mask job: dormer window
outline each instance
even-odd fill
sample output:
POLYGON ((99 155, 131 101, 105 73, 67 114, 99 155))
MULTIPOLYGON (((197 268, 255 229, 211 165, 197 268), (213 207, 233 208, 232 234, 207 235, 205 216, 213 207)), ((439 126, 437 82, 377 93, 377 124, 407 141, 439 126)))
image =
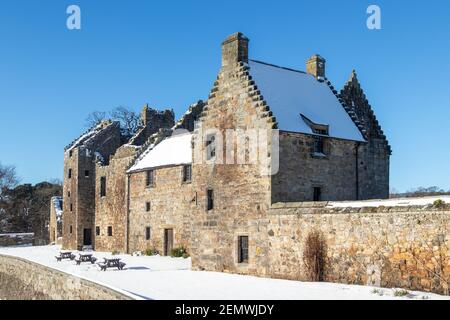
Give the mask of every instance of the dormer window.
POLYGON ((302 114, 300 115, 302 119, 310 128, 313 134, 328 136, 329 134, 329 125, 323 124, 315 123, 308 118, 302 114))

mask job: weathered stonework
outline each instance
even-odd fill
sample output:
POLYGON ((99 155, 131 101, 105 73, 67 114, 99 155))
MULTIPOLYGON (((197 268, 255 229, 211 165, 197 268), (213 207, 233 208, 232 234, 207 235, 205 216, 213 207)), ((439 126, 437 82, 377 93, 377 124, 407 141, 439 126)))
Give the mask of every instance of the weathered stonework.
POLYGON ((86 280, 61 272, 51 268, 28 261, 20 258, 0 255, 0 299, 7 300, 129 300, 133 299, 122 293, 86 280))
POLYGON ((311 231, 318 230, 324 236, 327 247, 327 259, 325 281, 387 287, 397 287, 449 294, 450 274, 450 206, 441 208, 431 207, 392 207, 332 209, 308 207, 307 203, 301 204, 275 204, 269 211, 268 237, 269 245, 268 264, 270 268, 269 274, 273 277, 300 280, 306 280, 303 258, 305 239, 311 231))

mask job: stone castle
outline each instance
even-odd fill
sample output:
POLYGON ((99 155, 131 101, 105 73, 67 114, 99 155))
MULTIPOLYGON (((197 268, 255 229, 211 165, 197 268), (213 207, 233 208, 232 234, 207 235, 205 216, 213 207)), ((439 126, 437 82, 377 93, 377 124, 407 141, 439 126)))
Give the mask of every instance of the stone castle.
MULTIPOLYGON (((191 256, 194 269, 220 271, 292 279, 304 279, 302 255, 304 242, 310 231, 318 230, 325 234, 330 262, 326 279, 351 283, 366 283, 373 280, 371 270, 379 276, 379 284, 400 286, 415 281, 413 286, 433 290, 442 290, 443 283, 428 275, 426 283, 399 276, 390 281, 384 275, 396 273, 397 262, 409 260, 405 258, 395 260, 395 246, 401 251, 403 245, 413 246, 415 239, 409 239, 407 233, 417 227, 409 222, 422 219, 429 222, 416 226, 434 240, 435 234, 428 227, 448 223, 447 216, 434 212, 436 220, 415 212, 411 218, 394 210, 350 210, 344 212, 326 208, 327 201, 384 199, 389 197, 389 163, 391 149, 359 82, 354 71, 342 90, 336 90, 325 75, 325 59, 315 54, 306 63, 306 72, 299 71, 249 59, 249 40, 239 32, 228 37, 222 44, 222 66, 207 100, 197 102, 176 122, 173 110, 157 111, 146 105, 142 111, 140 129, 130 138, 124 138, 118 122, 104 121, 89 130, 64 149, 63 248, 75 250, 88 246, 100 251, 132 252, 150 250, 169 256, 173 248, 184 247, 191 256), (252 158, 253 135, 248 132, 258 132, 256 141, 259 157, 252 158), (402 225, 393 231, 392 223, 402 225), (243 153, 238 144, 246 146, 243 153)), ((422 277, 423 269, 417 268, 408 275, 422 277)), ((445 245, 448 235, 444 233, 442 240, 445 245)))

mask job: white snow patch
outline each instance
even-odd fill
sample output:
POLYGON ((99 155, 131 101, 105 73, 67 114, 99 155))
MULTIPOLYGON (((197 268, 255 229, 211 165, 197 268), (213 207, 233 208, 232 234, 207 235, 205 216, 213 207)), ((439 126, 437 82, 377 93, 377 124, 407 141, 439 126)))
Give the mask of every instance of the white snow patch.
POLYGON ((356 201, 328 202, 327 207, 332 208, 342 208, 351 207, 355 208, 366 207, 378 207, 383 206, 387 207, 392 206, 392 207, 399 206, 422 206, 431 205, 437 200, 442 200, 446 203, 450 203, 450 195, 443 195, 441 196, 435 196, 415 198, 402 198, 394 199, 378 200, 374 200, 356 201))
MULTIPOLYGON (((271 279, 214 272, 196 271, 191 271, 191 260, 187 259, 156 256, 151 257, 143 256, 118 255, 127 265, 123 271, 111 269, 105 272, 99 271, 98 267, 89 263, 84 263, 77 267, 74 261, 68 261, 56 262, 55 256, 60 252, 60 246, 45 246, 41 247, 0 248, 0 254, 9 255, 19 257, 101 284, 128 294, 133 297, 163 300, 175 299, 180 300, 205 300, 212 299, 235 300, 309 300, 316 299, 323 300, 332 299, 349 300, 372 299, 450 299, 450 297, 442 296, 435 294, 410 291, 408 295, 403 297, 394 297, 394 289, 377 289, 373 287, 327 283, 310 283, 295 281, 271 279)), ((109 253, 94 252, 94 256, 98 258, 109 257, 109 253)))
POLYGON ((353 122, 337 98, 330 89, 326 83, 317 81, 312 75, 265 64, 254 61, 249 61, 250 73, 257 86, 277 120, 279 129, 287 131, 313 134, 311 129, 300 116, 301 113, 315 123, 329 125, 329 135, 332 137, 357 141, 365 141, 356 125, 353 122))
POLYGON ((148 151, 127 171, 132 172, 152 168, 173 165, 192 164, 192 147, 191 142, 192 138, 192 134, 179 134, 166 138, 154 147, 150 146, 148 151))

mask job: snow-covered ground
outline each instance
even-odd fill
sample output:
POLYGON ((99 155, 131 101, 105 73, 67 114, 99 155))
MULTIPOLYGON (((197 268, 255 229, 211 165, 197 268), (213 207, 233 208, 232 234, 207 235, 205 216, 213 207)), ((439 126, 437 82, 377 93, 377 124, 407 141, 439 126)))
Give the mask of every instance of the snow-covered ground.
MULTIPOLYGON (((213 272, 191 271, 191 259, 154 256, 154 257, 118 255, 127 265, 124 271, 112 269, 102 273, 96 265, 85 263, 77 267, 74 261, 68 261, 56 262, 55 256, 60 252, 60 246, 44 246, 42 247, 16 247, 0 248, 0 254, 19 257, 71 274, 102 284, 128 294, 135 298, 169 300, 173 299, 184 300, 201 300, 212 299, 235 300, 292 300, 331 299, 350 300, 373 299, 450 299, 449 297, 428 293, 410 291, 406 296, 394 296, 396 289, 384 289, 362 286, 325 283, 312 283, 262 278, 213 272)), ((96 258, 110 257, 109 253, 93 252, 96 258)))
POLYGON ((373 207, 386 206, 384 207, 393 206, 422 206, 431 205, 437 200, 442 200, 446 203, 450 203, 450 195, 443 195, 441 196, 418 197, 416 198, 404 198, 381 200, 375 200, 355 201, 329 202, 327 207, 334 208, 341 208, 352 207, 356 208, 365 207, 373 207))

